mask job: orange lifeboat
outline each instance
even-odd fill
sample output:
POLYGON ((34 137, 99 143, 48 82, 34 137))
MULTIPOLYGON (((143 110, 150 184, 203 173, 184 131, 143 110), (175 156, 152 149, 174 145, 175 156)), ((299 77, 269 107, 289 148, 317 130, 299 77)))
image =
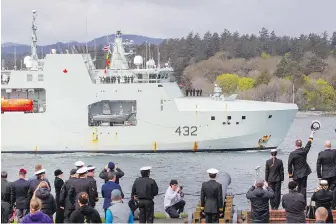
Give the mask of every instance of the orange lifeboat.
POLYGON ((33 101, 28 99, 6 99, 2 98, 1 101, 1 111, 6 112, 10 111, 21 112, 32 112, 33 110, 33 101))

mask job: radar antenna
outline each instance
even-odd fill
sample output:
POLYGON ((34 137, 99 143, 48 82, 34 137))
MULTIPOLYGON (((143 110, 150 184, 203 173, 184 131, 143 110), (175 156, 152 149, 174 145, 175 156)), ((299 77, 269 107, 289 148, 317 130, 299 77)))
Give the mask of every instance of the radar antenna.
POLYGON ((36 20, 37 14, 37 10, 32 10, 33 15, 32 28, 32 39, 31 50, 32 68, 37 69, 38 63, 37 46, 37 35, 36 30, 37 32, 36 20))

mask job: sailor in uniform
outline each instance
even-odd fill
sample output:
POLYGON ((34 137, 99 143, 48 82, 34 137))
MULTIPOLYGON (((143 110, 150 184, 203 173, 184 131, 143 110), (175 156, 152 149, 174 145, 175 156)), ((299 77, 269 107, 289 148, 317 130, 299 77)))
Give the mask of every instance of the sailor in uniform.
POLYGON ((270 200, 271 208, 276 210, 279 208, 281 197, 281 182, 284 181, 284 170, 283 163, 281 159, 276 158, 277 154, 277 149, 273 149, 272 148, 271 153, 272 158, 266 161, 265 176, 265 181, 267 182, 269 187, 271 187, 274 192, 275 196, 274 198, 270 200))
POLYGON ((88 172, 87 175, 87 179, 91 180, 90 181, 93 193, 93 197, 89 199, 90 206, 93 208, 95 207, 97 201, 99 200, 97 188, 97 184, 95 179, 94 176, 95 171, 95 167, 91 165, 88 165, 87 168, 88 172))
MULTIPOLYGON (((77 197, 81 192, 85 192, 88 194, 89 198, 89 204, 91 207, 91 203, 90 201, 95 195, 90 179, 87 178, 87 171, 88 173, 87 167, 84 166, 76 171, 76 174, 78 174, 78 178, 74 180, 71 187, 70 188, 69 193, 70 201, 75 202, 77 202, 77 197)), ((76 208, 79 206, 79 205, 80 204, 76 203, 76 208)))
POLYGON ((157 184, 154 179, 150 178, 150 173, 151 167, 149 166, 145 166, 147 167, 143 167, 140 169, 141 175, 142 176, 138 178, 133 182, 131 197, 139 200, 138 207, 139 205, 139 223, 153 223, 154 215, 154 196, 158 195, 158 188, 157 184))
POLYGON ((294 180, 297 184, 298 185, 297 190, 298 192, 303 194, 306 202, 306 195, 307 183, 308 175, 312 172, 310 167, 307 162, 307 156, 310 150, 314 135, 315 131, 313 130, 310 135, 307 143, 305 147, 302 147, 302 141, 297 139, 295 143, 296 149, 290 153, 288 160, 288 170, 289 178, 294 180))
POLYGON ((219 213, 223 213, 223 209, 224 203, 223 204, 222 186, 220 183, 216 182, 216 176, 219 171, 216 169, 212 168, 206 171, 209 173, 210 180, 202 183, 201 192, 201 209, 203 214, 204 212, 206 220, 206 223, 218 223, 219 219, 219 213))

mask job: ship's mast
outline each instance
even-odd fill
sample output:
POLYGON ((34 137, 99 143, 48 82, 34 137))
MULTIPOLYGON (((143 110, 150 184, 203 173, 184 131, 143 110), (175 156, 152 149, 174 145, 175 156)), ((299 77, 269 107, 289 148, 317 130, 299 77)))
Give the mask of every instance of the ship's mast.
POLYGON ((32 10, 33 15, 32 28, 32 38, 31 51, 32 69, 37 69, 38 67, 38 63, 37 46, 37 35, 36 30, 37 32, 36 20, 37 12, 36 10, 32 10))

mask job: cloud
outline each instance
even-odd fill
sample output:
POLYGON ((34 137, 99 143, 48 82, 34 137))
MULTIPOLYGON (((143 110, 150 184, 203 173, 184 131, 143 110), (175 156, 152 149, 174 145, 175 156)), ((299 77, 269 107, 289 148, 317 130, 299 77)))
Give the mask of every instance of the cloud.
POLYGON ((209 30, 213 32, 222 32, 225 28, 242 33, 258 33, 261 27, 265 27, 271 30, 275 30, 276 34, 297 36, 303 33, 317 32, 322 34, 325 30, 331 33, 335 30, 336 15, 334 11, 336 4, 335 0, 318 1, 314 0, 232 0, 110 0, 59 0, 55 1, 41 0, 1 0, 1 20, 2 42, 31 43, 31 10, 35 8, 38 12, 37 22, 38 28, 38 44, 47 44, 61 41, 65 42, 75 40, 84 42, 86 38, 90 40, 97 37, 113 33, 117 30, 122 30, 122 33, 143 35, 153 37, 180 37, 185 36, 191 31, 198 32, 202 35, 209 30))

